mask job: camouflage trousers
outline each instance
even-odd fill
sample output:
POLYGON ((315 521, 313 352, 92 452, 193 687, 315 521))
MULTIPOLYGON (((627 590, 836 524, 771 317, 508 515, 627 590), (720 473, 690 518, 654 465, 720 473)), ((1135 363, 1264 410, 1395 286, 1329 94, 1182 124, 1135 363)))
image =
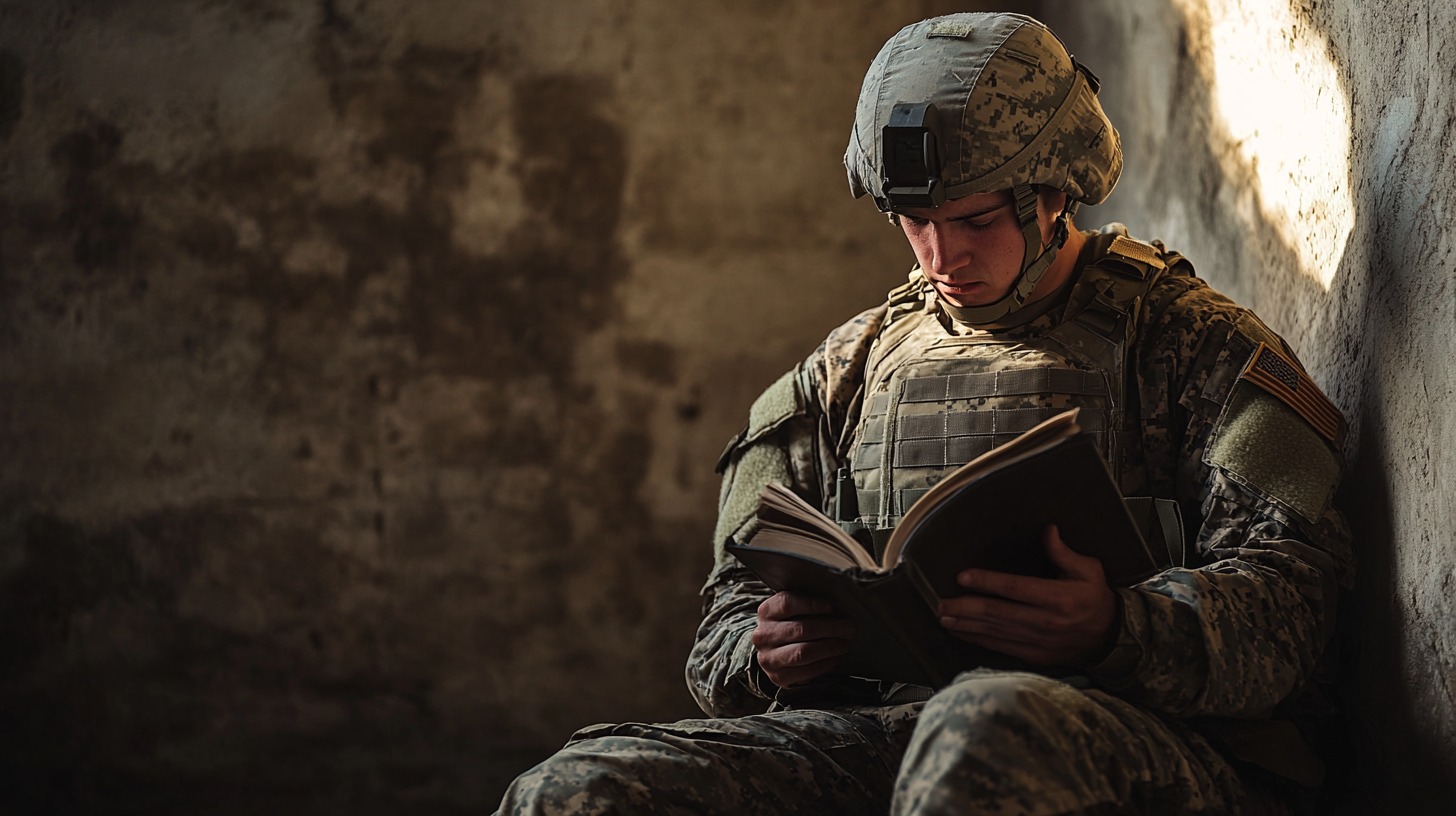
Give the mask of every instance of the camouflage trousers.
POLYGON ((690 720, 661 725, 598 725, 578 732, 563 750, 517 779, 507 792, 499 814, 1000 814, 1223 814, 1280 812, 1201 737, 1182 726, 1099 691, 1084 691, 1040 675, 982 670, 968 673, 924 703, 820 710, 788 710, 739 718, 690 720))

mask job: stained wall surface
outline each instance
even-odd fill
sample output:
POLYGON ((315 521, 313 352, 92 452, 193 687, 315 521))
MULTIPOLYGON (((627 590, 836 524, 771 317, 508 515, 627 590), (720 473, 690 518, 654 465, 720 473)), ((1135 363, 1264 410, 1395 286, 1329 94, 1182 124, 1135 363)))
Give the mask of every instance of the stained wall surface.
MULTIPOLYGON (((708 553, 716 481, 710 466, 754 395, 837 323, 898 282, 909 260, 897 237, 845 190, 839 160, 861 72, 882 39, 906 21, 975 4, 846 0, 827 12, 792 3, 187 0, 8 0, 0 9, 0 727, 0 811, 23 813, 479 812, 520 771, 586 722, 694 714, 680 678, 708 553)), ((1344 623, 1354 727, 1351 813, 1445 813, 1456 800, 1456 588, 1453 391, 1452 186, 1456 13, 1440 0, 1087 0, 1043 9, 1104 82, 1103 98, 1126 138, 1129 165, 1118 193, 1082 223, 1117 219, 1183 249, 1205 275, 1284 332, 1352 422, 1347 504, 1361 537, 1362 581, 1344 623)))
POLYGON ((1361 573, 1356 595, 1343 613, 1344 698, 1351 715, 1351 765, 1335 769, 1350 813, 1450 814, 1456 800, 1456 475, 1456 237, 1456 6, 1442 0, 1172 0, 1048 4, 1048 18, 1104 80, 1103 98, 1124 136, 1128 158, 1122 186, 1094 217, 1125 221, 1146 236, 1163 238, 1193 259, 1202 276, 1248 305, 1293 343, 1315 378, 1351 420, 1344 500, 1357 534, 1361 573))
POLYGON ((901 281, 911 260, 890 226, 848 195, 840 161, 862 72, 882 40, 904 23, 967 4, 855 0, 832 5, 761 2, 405 2, 401 0, 9 0, 0 6, 0 658, 0 810, 8 813, 481 812, 509 781, 583 725, 600 720, 673 718, 696 713, 681 678, 710 556, 716 457, 756 394, 837 324, 901 281))

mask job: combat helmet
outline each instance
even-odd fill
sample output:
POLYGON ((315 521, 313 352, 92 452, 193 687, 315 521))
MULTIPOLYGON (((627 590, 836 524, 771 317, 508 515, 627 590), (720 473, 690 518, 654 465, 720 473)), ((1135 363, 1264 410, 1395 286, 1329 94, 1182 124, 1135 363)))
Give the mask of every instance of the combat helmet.
POLYGON ((1020 275, 1005 297, 992 304, 960 310, 974 323, 993 323, 1022 307, 1067 238, 1069 221, 1078 202, 1095 205, 1108 197, 1123 170, 1120 137, 1099 105, 1097 77, 1073 59, 1059 39, 1039 21, 1019 14, 974 12, 932 18, 904 28, 883 46, 865 76, 845 160, 851 190, 856 198, 869 194, 883 213, 909 207, 935 207, 949 199, 998 190, 1012 191, 1026 247, 1020 275), (1044 248, 1036 215, 1036 185, 1046 185, 1069 194, 1069 205, 1058 217, 1055 238, 1044 248))

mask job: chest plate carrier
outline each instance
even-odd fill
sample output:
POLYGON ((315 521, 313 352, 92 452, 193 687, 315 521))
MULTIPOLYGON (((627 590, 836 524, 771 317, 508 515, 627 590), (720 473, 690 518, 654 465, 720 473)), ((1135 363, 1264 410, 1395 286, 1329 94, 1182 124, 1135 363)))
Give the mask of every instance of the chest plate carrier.
POLYGON ((1079 422, 1093 436, 1126 491, 1135 481, 1142 459, 1127 402, 1128 357, 1143 297, 1169 262, 1156 248, 1114 232, 1093 235, 1090 258, 1069 294, 1062 318, 1048 329, 1041 320, 1016 331, 955 333, 918 274, 891 295, 891 310, 867 361, 862 414, 850 446, 850 469, 840 477, 840 522, 853 531, 869 531, 877 547, 913 503, 948 472, 1064 410, 1080 407, 1079 422))

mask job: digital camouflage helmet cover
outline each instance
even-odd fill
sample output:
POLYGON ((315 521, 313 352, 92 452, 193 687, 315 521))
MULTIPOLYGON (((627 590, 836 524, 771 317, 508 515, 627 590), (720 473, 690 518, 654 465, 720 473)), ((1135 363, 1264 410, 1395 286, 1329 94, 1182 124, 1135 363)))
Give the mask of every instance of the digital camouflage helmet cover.
POLYGON ((1022 15, 999 13, 962 13, 923 21, 902 29, 884 45, 869 68, 860 93, 854 128, 845 156, 850 188, 855 197, 871 195, 881 211, 938 206, 948 199, 1001 190, 1012 191, 1027 246, 1021 275, 1002 301, 969 310, 975 323, 991 323, 1022 306, 1064 241, 1073 204, 1059 216, 1057 236, 1044 248, 1036 215, 1036 188, 1041 184, 1066 192, 1072 201, 1097 205, 1110 194, 1122 171, 1121 139, 1097 102, 1098 79, 1071 57, 1059 39, 1040 22, 1022 15))

